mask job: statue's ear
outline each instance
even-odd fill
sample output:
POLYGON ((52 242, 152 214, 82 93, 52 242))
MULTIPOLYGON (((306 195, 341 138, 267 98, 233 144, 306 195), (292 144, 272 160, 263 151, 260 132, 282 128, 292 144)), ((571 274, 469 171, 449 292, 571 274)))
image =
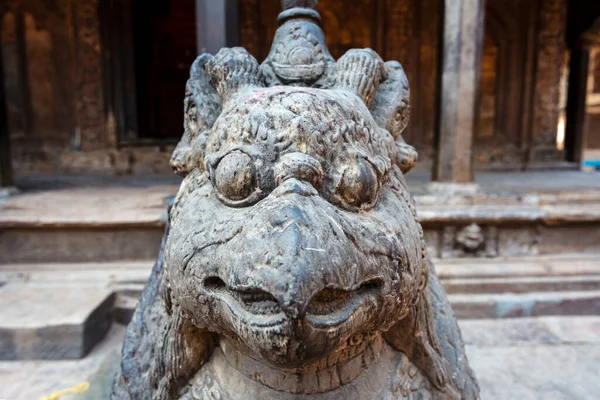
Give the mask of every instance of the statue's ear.
POLYGON ((337 62, 337 76, 336 87, 354 92, 361 98, 367 107, 370 107, 381 81, 385 76, 384 63, 377 53, 372 50, 373 49, 352 49, 345 53, 337 62))
POLYGON ((264 87, 264 80, 257 61, 246 49, 239 47, 233 48, 223 48, 213 57, 206 64, 206 70, 210 78, 210 82, 220 95, 221 101, 224 105, 243 89, 249 87, 264 87))
POLYGON ((196 59, 190 70, 190 77, 187 81, 184 102, 184 133, 173 153, 170 163, 172 168, 177 174, 185 176, 195 168, 204 168, 203 160, 207 137, 215 121, 221 112, 222 106, 220 97, 216 90, 210 82, 210 78, 206 71, 206 66, 214 57, 208 54, 203 54, 196 59))
POLYGON ((393 61, 385 62, 385 78, 376 92, 370 108, 373 116, 375 120, 381 128, 388 130, 396 142, 397 148, 397 161, 403 173, 407 173, 416 163, 418 156, 416 150, 405 142, 401 135, 408 124, 410 117, 410 86, 406 75, 400 63, 393 61))

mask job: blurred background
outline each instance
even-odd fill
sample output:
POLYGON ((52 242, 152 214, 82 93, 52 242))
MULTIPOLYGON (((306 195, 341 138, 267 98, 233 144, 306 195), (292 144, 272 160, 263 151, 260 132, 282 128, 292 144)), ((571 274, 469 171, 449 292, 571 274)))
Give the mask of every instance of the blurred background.
MULTIPOLYGON (((472 364, 481 381, 483 399, 593 399, 600 390, 600 156, 600 1, 590 0, 321 0, 318 6, 331 55, 338 58, 351 48, 373 48, 386 60, 400 60, 411 83, 412 119, 403 136, 420 153, 419 164, 407 175, 430 250, 461 325, 472 364)), ((0 0, 0 339, 0 399, 33 399, 90 380, 90 390, 73 398, 107 398, 125 328, 157 254, 166 219, 167 204, 181 181, 170 170, 168 159, 182 133, 184 87, 195 56, 227 46, 244 46, 261 62, 269 52, 281 3, 271 0, 0 0)))

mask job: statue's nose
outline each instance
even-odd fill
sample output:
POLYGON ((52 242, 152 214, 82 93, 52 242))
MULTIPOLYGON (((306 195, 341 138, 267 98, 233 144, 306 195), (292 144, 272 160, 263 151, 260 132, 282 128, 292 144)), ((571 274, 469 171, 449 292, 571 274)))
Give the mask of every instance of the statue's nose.
POLYGON ((255 234, 258 239, 254 244, 252 252, 256 256, 247 268, 235 270, 228 282, 218 280, 208 281, 208 291, 218 294, 223 293, 230 295, 244 310, 253 314, 266 316, 285 315, 289 320, 302 318, 313 294, 320 289, 322 280, 319 275, 324 262, 325 254, 313 253, 315 238, 320 236, 312 215, 301 203, 308 193, 316 192, 311 184, 291 178, 281 184, 276 190, 278 194, 271 193, 274 206, 269 213, 261 217, 259 227, 255 234))

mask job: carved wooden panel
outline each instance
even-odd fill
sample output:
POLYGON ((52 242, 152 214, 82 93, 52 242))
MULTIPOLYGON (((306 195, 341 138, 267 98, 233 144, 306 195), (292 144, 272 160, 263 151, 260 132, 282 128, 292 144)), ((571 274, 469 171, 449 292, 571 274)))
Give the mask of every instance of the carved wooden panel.
POLYGON ((239 16, 239 33, 240 45, 245 48, 253 55, 261 60, 264 58, 262 46, 261 35, 259 34, 261 27, 261 22, 259 10, 259 0, 239 0, 238 8, 239 16))
POLYGON ((592 79, 593 84, 591 89, 591 93, 595 95, 600 94, 600 45, 597 45, 594 54, 591 61, 591 72, 590 72, 592 79))
POLYGON ((493 36, 486 32, 484 38, 484 44, 481 71, 480 96, 479 105, 479 120, 476 140, 479 139, 490 138, 494 136, 496 127, 496 117, 498 86, 497 77, 498 79, 499 53, 499 48, 493 36))
POLYGON ((532 48, 527 47, 531 38, 535 38, 535 24, 537 9, 535 2, 524 2, 517 0, 487 0, 486 5, 484 46, 481 70, 479 119, 474 142, 476 163, 480 166, 506 168, 521 168, 526 161, 526 151, 530 130, 530 113, 531 103, 529 94, 535 72, 529 66, 535 55, 532 48))
MULTIPOLYGON (((79 29, 77 22, 83 20, 94 21, 95 15, 81 16, 70 0, 11 0, 2 2, 1 12, 3 51, 5 58, 5 79, 10 82, 7 89, 10 126, 16 169, 24 171, 36 165, 49 169, 60 152, 69 148, 84 130, 76 128, 78 117, 76 103, 81 97, 76 89, 79 61, 76 57, 85 51, 85 46, 77 47, 75 41, 87 41, 90 32, 83 28, 79 29)), ((91 60, 93 68, 97 70, 98 82, 102 82, 101 67, 98 60, 91 60)), ((91 119, 85 121, 88 126, 103 126, 103 121, 91 119)), ((98 91, 90 90, 90 95, 83 100, 90 101, 102 92, 100 87, 98 91)), ((101 100, 97 105, 102 106, 101 100)))
POLYGON ((556 136, 559 114, 559 86, 563 64, 565 60, 565 37, 567 0, 542 0, 540 4, 538 28, 537 58, 532 137, 530 152, 531 162, 552 162, 564 160, 564 155, 556 147, 556 136))
POLYGON ((422 161, 430 159, 432 154, 434 130, 436 115, 435 99, 436 95, 439 22, 438 1, 432 0, 387 0, 385 8, 385 50, 384 55, 387 60, 398 60, 402 63, 411 84, 411 101, 412 107, 411 120, 403 135, 406 141, 417 148, 422 161))
MULTIPOLYGON (((25 49, 24 16, 20 10, 10 8, 6 8, 0 21, 0 39, 2 46, 3 70, 3 74, 2 78, 4 82, 7 120, 7 126, 12 136, 20 136, 29 135, 31 126, 30 122, 31 118, 29 95, 29 90, 27 86, 25 49)), ((8 1, 5 6, 10 4, 8 1)))
POLYGON ((376 51, 380 51, 377 45, 376 40, 377 30, 381 23, 378 19, 377 12, 377 0, 337 0, 335 1, 323 1, 319 2, 317 8, 322 18, 322 22, 327 44, 332 55, 336 59, 340 57, 352 48, 372 48, 376 51))
POLYGON ((114 138, 110 141, 106 135, 105 126, 102 65, 100 37, 100 30, 98 14, 98 0, 73 1, 73 17, 77 34, 75 38, 76 42, 76 47, 75 57, 77 101, 76 107, 78 128, 81 139, 81 148, 87 150, 103 149, 109 144, 114 145, 114 138))

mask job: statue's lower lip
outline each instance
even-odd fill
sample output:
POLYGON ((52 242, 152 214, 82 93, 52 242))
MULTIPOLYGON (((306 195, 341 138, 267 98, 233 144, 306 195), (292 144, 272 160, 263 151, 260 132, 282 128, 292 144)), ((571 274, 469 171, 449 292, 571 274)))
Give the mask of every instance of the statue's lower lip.
POLYGON ((251 296, 251 294, 236 291, 227 288, 221 285, 205 285, 206 291, 210 296, 219 301, 229 309, 230 313, 244 324, 254 326, 266 328, 281 325, 285 322, 286 317, 277 304, 270 305, 265 301, 253 308, 248 302, 243 301, 244 296, 251 296))
POLYGON ((345 302, 343 306, 332 312, 327 314, 318 314, 307 312, 305 319, 308 324, 318 328, 332 328, 341 325, 347 321, 370 300, 375 300, 377 288, 369 286, 367 287, 361 288, 353 292, 353 296, 345 302))
MULTIPOLYGON (((289 317, 283 312, 274 298, 269 294, 260 290, 239 290, 228 288, 221 279, 206 280, 204 285, 206 293, 226 306, 232 314, 244 324, 259 327, 271 327, 285 324, 289 317)), ((321 300, 319 295, 312 299, 305 313, 304 319, 307 324, 317 328, 326 329, 341 325, 347 321, 361 308, 370 301, 375 302, 382 285, 379 280, 374 280, 365 283, 353 290, 333 290, 340 298, 333 300, 328 298, 321 300)))

